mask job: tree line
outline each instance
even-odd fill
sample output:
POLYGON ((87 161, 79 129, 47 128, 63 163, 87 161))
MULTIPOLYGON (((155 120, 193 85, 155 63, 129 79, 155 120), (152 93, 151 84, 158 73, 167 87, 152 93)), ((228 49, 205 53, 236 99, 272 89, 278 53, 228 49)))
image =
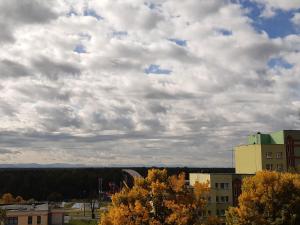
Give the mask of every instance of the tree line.
MULTIPOLYGON (((46 169, 43 168, 39 169, 0 169, 0 179, 1 183, 0 188, 0 195, 7 193, 11 193, 16 196, 21 196, 26 199, 34 199, 38 201, 43 201, 47 200, 52 201, 60 201, 64 200, 66 201, 74 199, 84 199, 88 197, 92 194, 98 192, 99 178, 102 178, 102 187, 103 191, 110 191, 111 187, 114 186, 120 187, 124 178, 124 174, 122 172, 122 168, 56 168, 46 169)), ((212 168, 168 168, 168 173, 172 175, 184 172, 187 174, 191 172, 234 172, 234 169, 212 168)), ((130 168, 139 172, 142 176, 146 176, 149 168, 143 167, 138 168, 130 168)))

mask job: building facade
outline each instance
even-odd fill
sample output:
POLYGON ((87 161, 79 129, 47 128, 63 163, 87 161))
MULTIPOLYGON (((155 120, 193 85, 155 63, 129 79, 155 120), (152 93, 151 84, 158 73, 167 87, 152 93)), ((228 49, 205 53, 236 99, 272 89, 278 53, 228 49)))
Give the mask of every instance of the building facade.
POLYGON ((246 145, 237 146, 235 149, 235 161, 236 173, 245 173, 252 174, 258 171, 265 170, 273 170, 282 172, 287 171, 293 171, 298 168, 300 168, 300 131, 296 130, 284 130, 282 131, 275 132, 268 134, 263 134, 259 132, 255 134, 248 137, 248 144, 246 145))
POLYGON ((204 183, 209 181, 210 190, 210 194, 206 197, 207 203, 207 210, 204 216, 211 216, 209 215, 215 216, 224 217, 226 209, 230 206, 236 206, 238 202, 238 197, 241 193, 241 189, 242 179, 250 174, 244 174, 210 173, 190 173, 189 176, 190 181, 190 185, 193 186, 197 182, 204 183))
POLYGON ((0 206, 1 208, 6 210, 6 225, 63 225, 64 223, 64 212, 62 209, 58 209, 49 207, 48 203, 44 203, 42 204, 31 204, 33 205, 23 204, 16 205, 14 204, 6 205, 2 205, 0 206))

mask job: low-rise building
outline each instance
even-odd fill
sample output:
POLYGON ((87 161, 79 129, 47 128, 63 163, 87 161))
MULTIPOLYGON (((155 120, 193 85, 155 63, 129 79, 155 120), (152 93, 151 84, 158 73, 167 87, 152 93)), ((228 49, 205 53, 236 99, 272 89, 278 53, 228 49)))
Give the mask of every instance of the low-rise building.
POLYGON ((6 211, 6 225, 64 225, 64 213, 63 209, 49 207, 48 203, 41 203, 39 204, 15 204, 1 205, 0 208, 5 209, 6 211))

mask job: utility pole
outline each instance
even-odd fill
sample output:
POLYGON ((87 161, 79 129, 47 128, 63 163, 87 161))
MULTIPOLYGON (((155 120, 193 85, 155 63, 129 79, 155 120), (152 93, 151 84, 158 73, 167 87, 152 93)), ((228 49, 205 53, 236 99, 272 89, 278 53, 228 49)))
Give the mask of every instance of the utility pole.
POLYGON ((98 177, 98 187, 99 201, 101 199, 103 192, 103 179, 100 177, 98 177))
POLYGON ((234 149, 232 148, 225 151, 231 151, 231 160, 232 168, 234 168, 234 149))

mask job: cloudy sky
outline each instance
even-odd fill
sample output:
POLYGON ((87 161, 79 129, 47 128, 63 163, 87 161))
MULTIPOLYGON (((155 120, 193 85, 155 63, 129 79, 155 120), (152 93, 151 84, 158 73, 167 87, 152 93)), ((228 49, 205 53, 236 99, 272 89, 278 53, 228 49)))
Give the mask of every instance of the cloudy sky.
POLYGON ((257 131, 266 132, 285 129, 300 129, 300 0, 121 0, 88 1, 68 0, 47 1, 41 0, 0 0, 0 163, 59 163, 82 164, 94 166, 129 165, 150 165, 213 167, 232 166, 231 150, 236 144, 246 143, 247 135, 257 131))

